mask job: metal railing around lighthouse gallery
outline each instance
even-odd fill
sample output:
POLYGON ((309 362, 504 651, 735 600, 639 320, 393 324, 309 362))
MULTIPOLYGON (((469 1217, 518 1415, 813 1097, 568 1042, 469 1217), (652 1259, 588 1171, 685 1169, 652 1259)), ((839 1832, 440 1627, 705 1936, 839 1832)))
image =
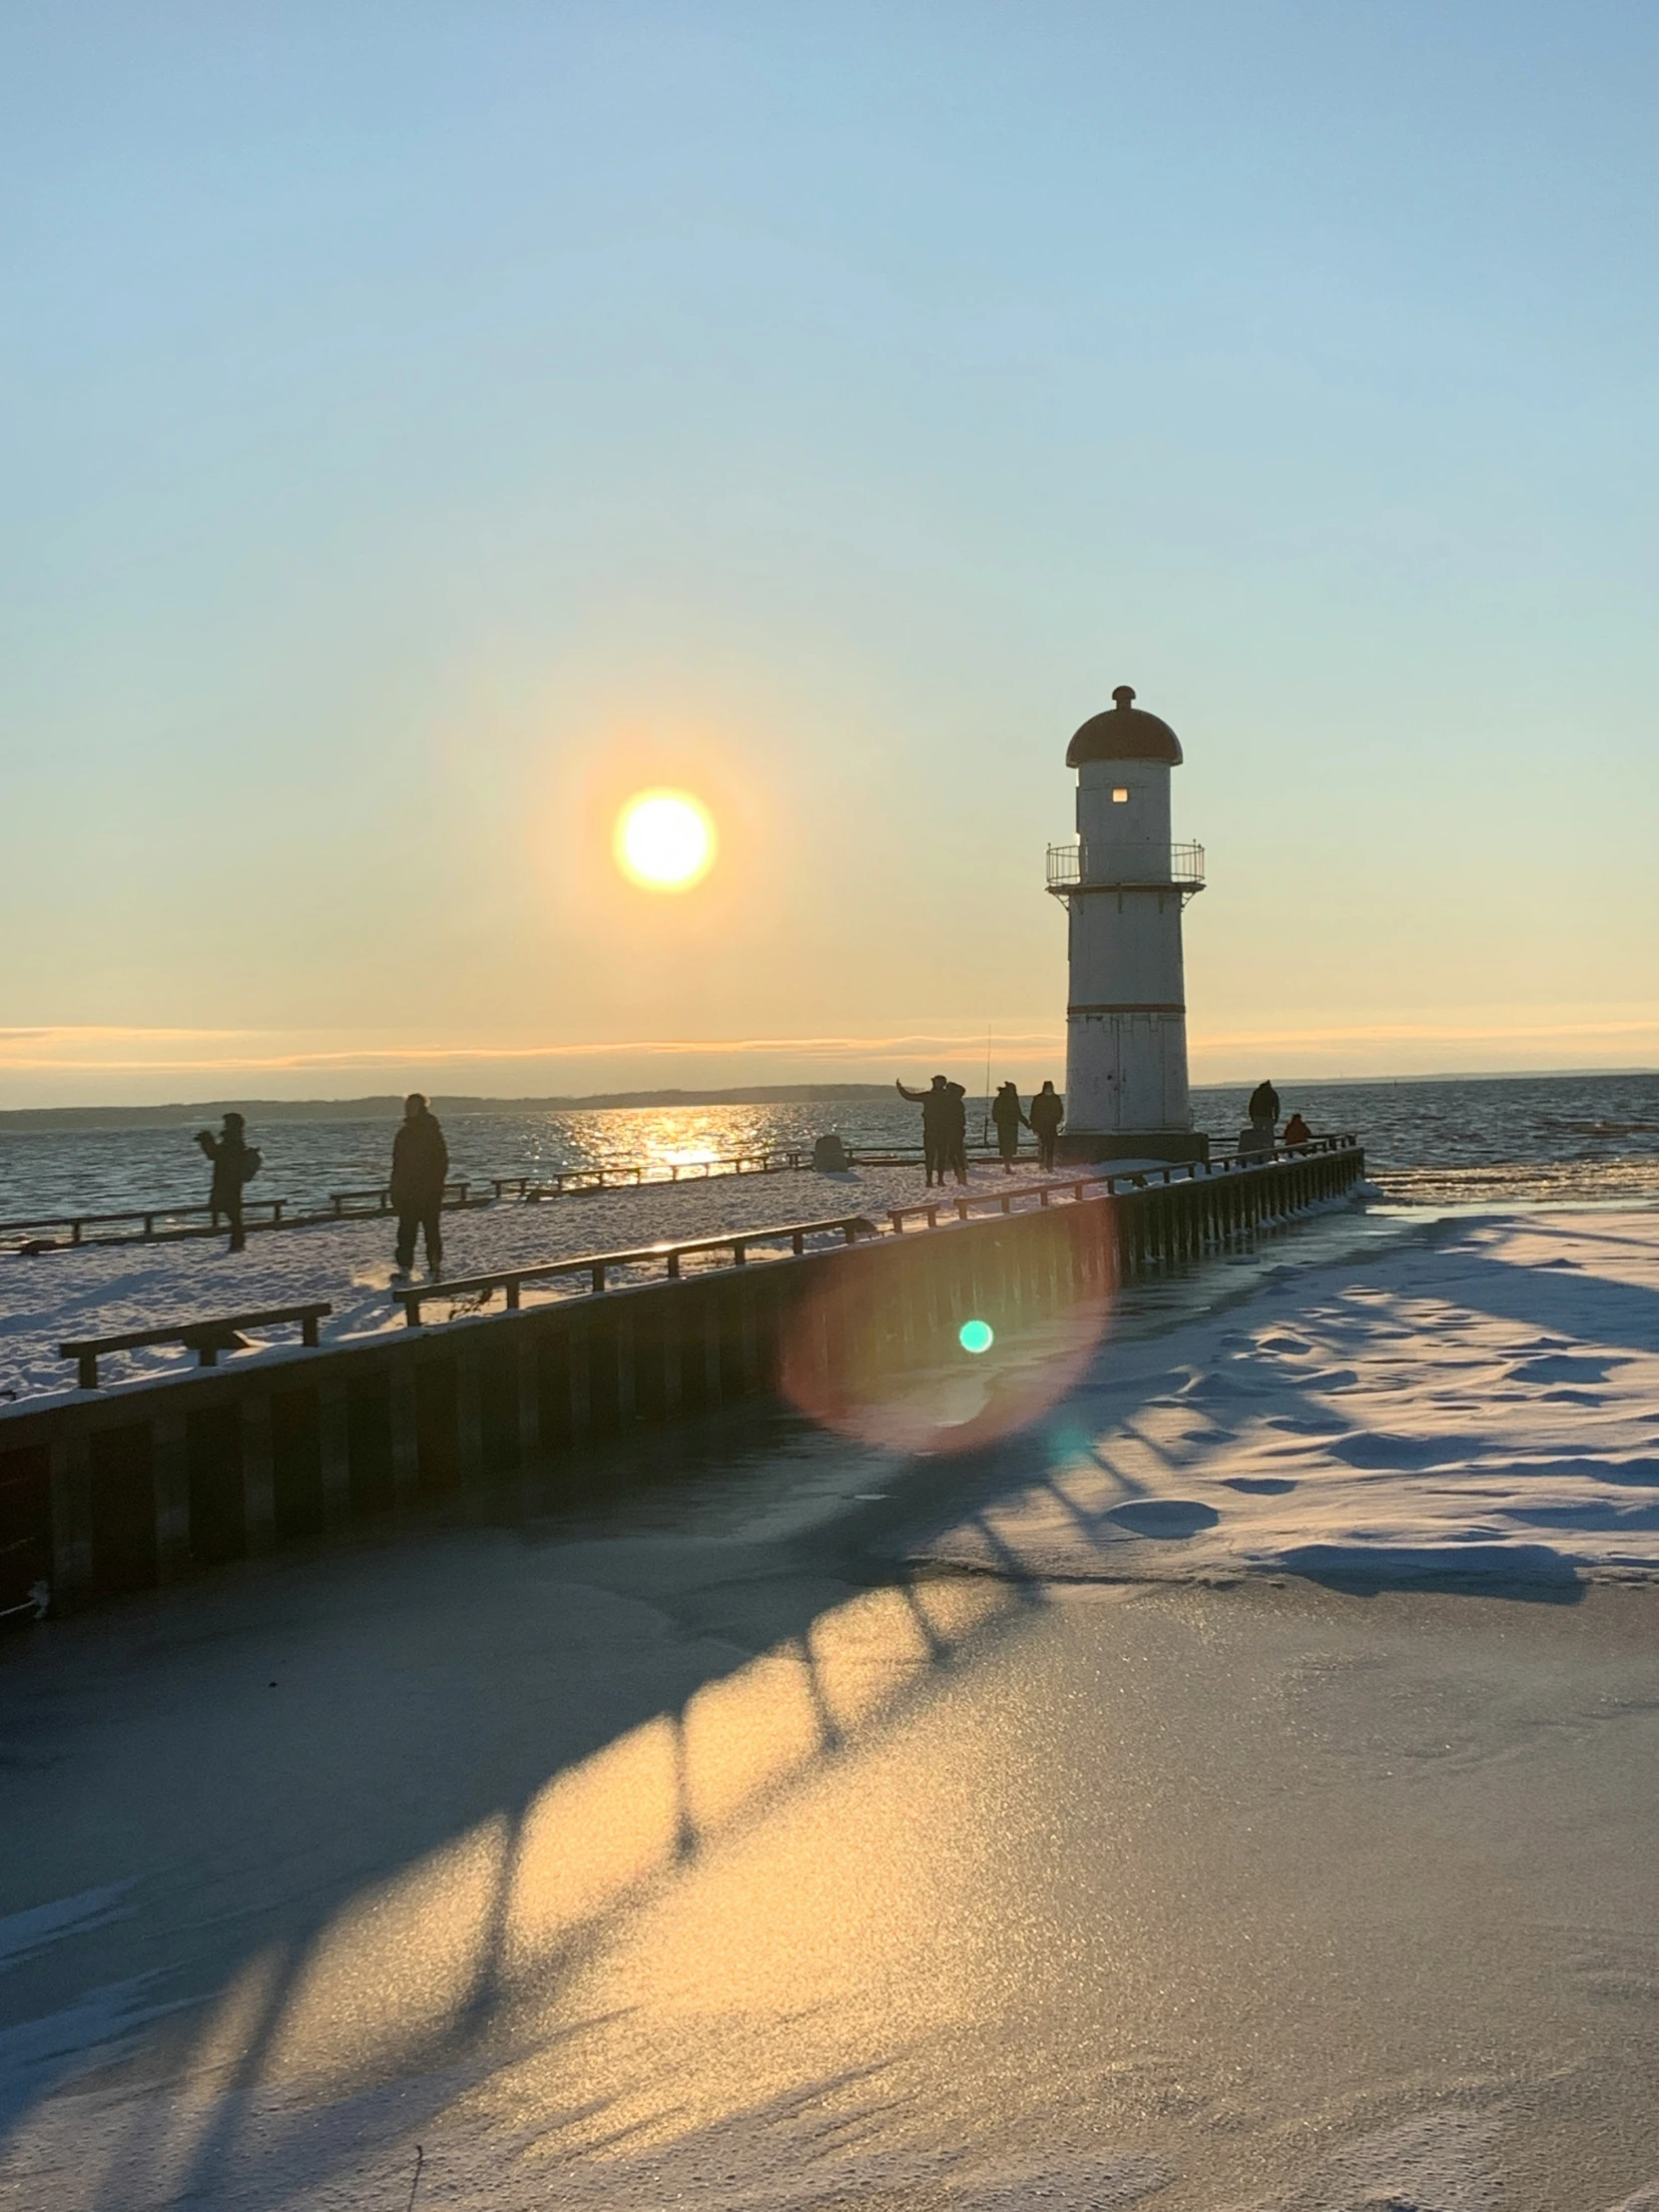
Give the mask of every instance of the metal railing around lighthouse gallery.
MULTIPOLYGON (((1101 887, 1175 887, 1191 894, 1205 886, 1205 847, 1198 842, 1173 843, 1169 849, 1169 870, 1167 876, 1147 875, 1102 880, 1101 887)), ((1081 841, 1074 839, 1047 846, 1047 889, 1060 893, 1081 887, 1084 881, 1081 841)))

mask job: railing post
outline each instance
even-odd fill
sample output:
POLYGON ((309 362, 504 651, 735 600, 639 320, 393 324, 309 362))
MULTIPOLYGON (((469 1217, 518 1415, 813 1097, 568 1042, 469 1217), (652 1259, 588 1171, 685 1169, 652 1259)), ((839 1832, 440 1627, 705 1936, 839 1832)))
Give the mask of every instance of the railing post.
POLYGON ((390 1432, 394 1505, 406 1510, 419 1489, 419 1443, 416 1383, 412 1357, 393 1358, 388 1372, 388 1411, 390 1432))
POLYGON ((53 1436, 50 1447, 50 1482, 52 1538, 52 1580, 54 1603, 72 1602, 91 1587, 94 1571, 92 1536, 92 1486, 89 1430, 78 1420, 53 1436))
POLYGON ((459 1481, 463 1487, 474 1487, 482 1478, 483 1458, 481 1374, 477 1343, 462 1341, 456 1349, 456 1438, 459 1481))
POLYGON ((348 1386, 342 1374, 319 1382, 316 1393, 317 1429, 324 1531, 335 1532, 346 1528, 350 1518, 350 1459, 348 1386))
POLYGON ((617 1390, 618 1424, 620 1428, 632 1426, 637 1414, 637 1386, 634 1320, 632 1309, 625 1304, 617 1314, 612 1340, 612 1354, 615 1364, 617 1390))
POLYGON ((540 1396, 536 1338, 529 1328, 515 1332, 515 1373, 518 1455, 520 1468, 528 1466, 539 1454, 541 1447, 540 1396))
POLYGON ((570 1329, 567 1344, 570 1432, 573 1440, 586 1439, 591 1427, 591 1368, 593 1331, 584 1324, 570 1329))
POLYGON ((157 1569, 159 1583, 177 1581, 188 1569, 190 1558, 190 1505, 187 1422, 182 1410, 170 1409, 157 1414, 151 1430, 152 1475, 154 1492, 157 1569))
POLYGON ((241 1431, 246 1541, 250 1556, 271 1551, 275 1543, 275 1478, 271 1398, 266 1392, 250 1389, 241 1401, 241 1431))

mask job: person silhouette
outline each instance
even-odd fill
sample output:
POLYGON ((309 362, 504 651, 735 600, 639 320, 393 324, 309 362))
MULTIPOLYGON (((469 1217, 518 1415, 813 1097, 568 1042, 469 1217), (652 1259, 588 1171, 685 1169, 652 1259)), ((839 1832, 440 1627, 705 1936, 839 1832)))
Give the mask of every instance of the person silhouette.
POLYGON ((996 1129, 999 1152, 1005 1173, 1012 1173, 1014 1161, 1018 1151, 1020 1129, 1030 1125, 1022 1109, 1016 1085, 1011 1081, 1006 1081, 999 1088, 991 1104, 990 1117, 996 1129))
POLYGON ((912 1090, 899 1081, 895 1085, 900 1095, 908 1101, 922 1105, 922 1147, 926 1186, 930 1188, 936 1179, 942 1186, 946 1143, 945 1115, 948 1089, 947 1078, 941 1074, 935 1074, 927 1091, 912 1090))
POLYGON ((1247 1110, 1249 1119, 1254 1128, 1265 1133, 1266 1148, 1270 1149, 1280 1113, 1280 1097, 1270 1080, 1264 1080, 1251 1095, 1247 1110))
POLYGON ((228 1251, 235 1253, 245 1250, 246 1238, 243 1215, 243 1187, 261 1166, 261 1154, 247 1143, 245 1117, 238 1111, 228 1111, 223 1118, 222 1131, 217 1137, 208 1129, 198 1132, 195 1140, 214 1167, 209 1202, 214 1228, 223 1214, 229 1225, 228 1251))
POLYGON ((1039 1092, 1034 1096, 1028 1118, 1028 1123, 1036 1139, 1040 1172, 1050 1172, 1054 1169, 1058 1134, 1064 1118, 1064 1100, 1055 1090, 1052 1081, 1045 1080, 1039 1092))
POLYGON ((449 1156, 440 1124, 430 1112, 425 1095, 412 1092, 405 1101, 405 1118, 394 1139, 388 1195, 398 1220, 395 1254, 397 1273, 407 1275, 413 1267, 417 1233, 423 1233, 428 1270, 434 1277, 440 1272, 442 1259, 441 1209, 449 1156))

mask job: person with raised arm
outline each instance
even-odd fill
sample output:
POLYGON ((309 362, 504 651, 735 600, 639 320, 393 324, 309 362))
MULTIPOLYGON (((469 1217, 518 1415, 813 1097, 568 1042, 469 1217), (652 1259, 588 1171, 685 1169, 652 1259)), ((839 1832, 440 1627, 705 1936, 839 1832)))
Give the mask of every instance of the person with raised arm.
POLYGON ((926 1186, 931 1187, 935 1180, 942 1186, 946 1143, 945 1112, 949 1087, 945 1075, 935 1074, 927 1091, 912 1090, 899 1081, 894 1085, 904 1099, 922 1106, 922 1144, 926 1186))
POLYGON ((223 1214, 229 1225, 228 1251, 235 1253, 245 1250, 246 1238, 243 1216, 243 1185, 257 1173, 262 1163, 259 1151, 247 1144, 245 1116, 235 1110, 226 1112, 219 1136, 208 1130, 199 1131, 195 1140, 212 1164, 213 1174, 209 1202, 214 1228, 223 1214))

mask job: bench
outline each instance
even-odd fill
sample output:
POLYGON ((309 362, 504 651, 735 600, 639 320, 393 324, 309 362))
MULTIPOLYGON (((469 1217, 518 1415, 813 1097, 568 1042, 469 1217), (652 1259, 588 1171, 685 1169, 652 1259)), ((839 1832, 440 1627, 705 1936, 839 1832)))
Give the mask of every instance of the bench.
MULTIPOLYGON (((78 1215, 62 1214, 0 1223, 0 1238, 19 1232, 68 1229, 71 1247, 98 1240, 84 1238, 84 1230, 123 1224, 142 1223, 142 1242, 157 1240, 157 1221, 167 1224, 217 1213, 208 1204, 161 1204, 118 1212, 78 1215)), ((286 1200, 277 1198, 244 1199, 245 1227, 280 1227, 286 1200), (272 1218, 268 1225, 251 1218, 261 1209, 269 1210, 272 1218)), ((50 1249, 50 1240, 35 1240, 38 1249, 50 1249)), ((137 1239, 104 1239, 108 1242, 141 1241, 137 1239)), ((224 1220, 224 1209, 218 1209, 217 1219, 224 1220)), ((170 1233, 165 1226, 160 1233, 164 1238, 170 1233)), ((212 1234, 211 1229, 190 1234, 212 1234)))
POLYGON ((217 1367, 220 1352, 245 1348, 241 1330, 298 1322, 304 1348, 317 1348, 319 1320, 332 1312, 330 1303, 320 1302, 165 1325, 150 1329, 61 1344, 59 1357, 78 1363, 78 1388, 98 1389, 98 1361, 104 1354, 176 1343, 196 1352, 202 1367, 217 1367))

